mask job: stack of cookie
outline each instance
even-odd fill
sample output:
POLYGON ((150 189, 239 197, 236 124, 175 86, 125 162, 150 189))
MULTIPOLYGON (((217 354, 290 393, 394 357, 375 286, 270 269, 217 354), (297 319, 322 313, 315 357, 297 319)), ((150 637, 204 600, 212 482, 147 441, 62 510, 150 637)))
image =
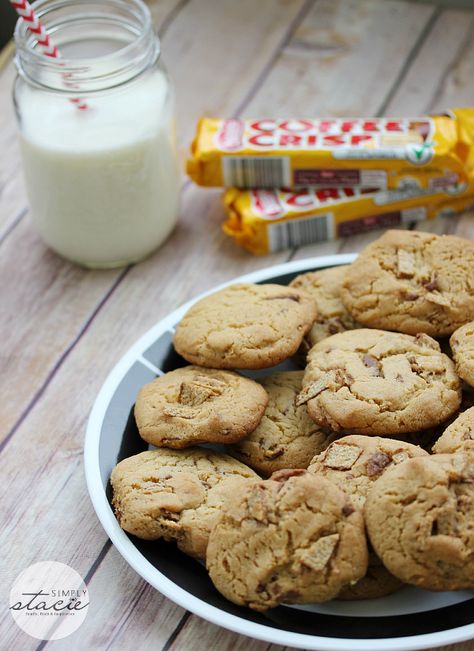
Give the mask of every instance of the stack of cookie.
POLYGON ((113 504, 119 524, 130 533, 149 540, 161 538, 174 541, 182 551, 205 561, 215 586, 230 600, 262 611, 282 603, 309 603, 334 599, 363 599, 384 596, 407 583, 431 590, 474 589, 474 410, 461 382, 474 387, 474 243, 460 238, 405 231, 389 231, 359 256, 353 265, 304 274, 289 285, 234 285, 198 301, 184 316, 173 339, 176 350, 190 364, 166 374, 140 389, 134 412, 141 437, 156 448, 121 461, 112 472, 113 504), (250 370, 271 368, 288 359, 304 361, 305 370, 271 372, 257 381, 244 375, 250 370), (225 453, 201 444, 226 444, 225 453), (453 360, 443 351, 448 349, 445 339, 449 334, 453 360))

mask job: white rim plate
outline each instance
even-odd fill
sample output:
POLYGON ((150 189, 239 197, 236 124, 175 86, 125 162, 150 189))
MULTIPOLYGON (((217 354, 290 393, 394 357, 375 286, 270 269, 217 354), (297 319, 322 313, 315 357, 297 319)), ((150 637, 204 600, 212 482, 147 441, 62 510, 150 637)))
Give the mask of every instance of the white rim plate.
MULTIPOLYGON (((87 486, 96 513, 107 534, 119 552, 131 567, 152 586, 176 603, 210 622, 244 635, 281 645, 321 651, 379 651, 382 647, 388 651, 407 651, 445 645, 474 638, 474 611, 472 615, 472 623, 443 631, 399 637, 359 638, 328 637, 299 633, 254 622, 221 609, 192 594, 175 583, 156 568, 141 552, 117 523, 106 494, 107 478, 112 466, 108 466, 104 472, 104 461, 100 458, 111 444, 116 451, 120 448, 121 430, 117 431, 116 440, 104 440, 103 431, 104 419, 118 388, 131 368, 138 362, 155 375, 156 369, 143 355, 163 334, 171 330, 193 303, 223 287, 239 282, 264 282, 285 275, 350 263, 356 258, 355 254, 345 254, 300 260, 263 269, 242 276, 202 294, 165 317, 141 337, 125 354, 111 371, 99 392, 90 415, 86 434, 84 455, 87 486)), ((453 604, 472 599, 474 593, 463 593, 447 601, 453 604)), ((353 602, 356 607, 350 612, 353 616, 369 602, 353 602)), ((331 605, 328 610, 323 604, 316 612, 331 612, 331 605)), ((343 604, 340 608, 342 617, 349 610, 343 604)), ((417 599, 416 595, 410 595, 410 600, 417 599)), ((427 609, 420 607, 420 612, 427 609)))

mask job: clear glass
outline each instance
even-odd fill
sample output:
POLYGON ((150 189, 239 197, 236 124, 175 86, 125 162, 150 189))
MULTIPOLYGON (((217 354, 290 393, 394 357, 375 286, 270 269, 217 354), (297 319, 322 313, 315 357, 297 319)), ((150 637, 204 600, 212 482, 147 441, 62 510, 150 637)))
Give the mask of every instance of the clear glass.
POLYGON ((179 199, 179 173, 175 141, 174 98, 168 77, 160 60, 159 42, 153 31, 149 10, 140 0, 38 0, 35 9, 61 53, 61 59, 53 59, 40 53, 35 39, 19 20, 15 31, 17 76, 14 87, 14 97, 25 176, 33 223, 46 243, 62 256, 88 267, 116 267, 141 260, 162 244, 176 223, 179 199))

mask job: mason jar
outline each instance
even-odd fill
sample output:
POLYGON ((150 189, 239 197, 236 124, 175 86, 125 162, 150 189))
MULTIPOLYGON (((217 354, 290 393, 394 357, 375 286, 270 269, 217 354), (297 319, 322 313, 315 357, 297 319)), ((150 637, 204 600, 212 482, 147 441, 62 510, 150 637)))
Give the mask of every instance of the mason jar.
POLYGON ((40 52, 35 36, 28 31, 23 21, 18 21, 15 31, 17 76, 14 86, 14 101, 19 130, 22 158, 32 222, 45 242, 61 256, 88 267, 116 267, 139 261, 156 249, 169 235, 177 219, 180 181, 175 140, 174 99, 171 86, 161 60, 159 41, 153 30, 150 12, 141 0, 39 0, 33 6, 62 56, 53 59, 40 52))

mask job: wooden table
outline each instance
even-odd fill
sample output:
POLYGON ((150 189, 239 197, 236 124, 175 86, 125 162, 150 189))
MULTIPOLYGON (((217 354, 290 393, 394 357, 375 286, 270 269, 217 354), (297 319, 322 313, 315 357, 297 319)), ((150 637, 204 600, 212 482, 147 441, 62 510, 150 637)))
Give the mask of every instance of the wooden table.
MULTIPOLYGON (((95 397, 108 372, 131 344, 160 318, 196 294, 243 273, 276 263, 322 254, 358 251, 380 233, 288 251, 259 258, 240 250, 220 232, 223 215, 219 191, 199 188, 183 180, 181 217, 172 237, 157 253, 137 266, 104 272, 83 270, 56 256, 44 246, 30 225, 10 97, 14 68, 6 54, 0 78, 0 250, 2 362, 0 473, 3 491, 0 544, 4 565, 0 579, 5 598, 16 575, 36 560, 55 560, 71 564, 88 582, 92 603, 87 619, 77 632, 61 641, 40 644, 17 628, 4 605, 0 613, 2 649, 139 649, 276 651, 282 647, 251 640, 210 624, 178 607, 150 587, 125 563, 109 542, 92 508, 85 485, 82 453, 86 421, 95 397)), ((151 5, 162 38, 163 54, 177 90, 180 147, 184 156, 198 118, 206 114, 219 116, 416 115, 474 103, 474 13, 429 4, 394 0, 163 0, 151 5)), ((417 228, 474 237, 474 218, 467 214, 448 220, 419 224, 417 228)), ((448 647, 452 651, 474 650, 473 641, 448 647)))

